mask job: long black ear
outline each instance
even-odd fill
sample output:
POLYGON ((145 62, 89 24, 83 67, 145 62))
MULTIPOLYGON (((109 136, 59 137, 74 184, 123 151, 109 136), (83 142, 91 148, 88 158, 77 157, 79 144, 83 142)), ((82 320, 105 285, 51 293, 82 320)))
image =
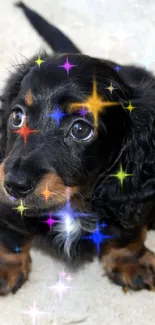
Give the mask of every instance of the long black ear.
POLYGON ((54 26, 50 24, 43 18, 38 14, 32 10, 27 7, 23 2, 21 2, 14 4, 18 7, 21 8, 31 24, 44 39, 51 47, 55 52, 64 53, 81 53, 81 51, 75 46, 73 42, 71 42, 69 38, 57 28, 54 26))
POLYGON ((153 75, 145 70, 134 67, 125 67, 121 72, 124 82, 131 87, 132 95, 128 100, 133 104, 134 110, 128 112, 131 122, 131 128, 130 133, 126 136, 127 141, 123 143, 121 152, 118 158, 111 168, 100 176, 94 188, 92 199, 92 205, 99 215, 106 215, 106 217, 111 219, 113 223, 117 222, 128 227, 132 227, 136 222, 141 224, 145 223, 148 213, 147 209, 154 203, 155 197, 155 79, 153 75), (121 165, 124 172, 129 175, 124 179, 122 186, 120 180, 116 176, 121 169, 121 165))

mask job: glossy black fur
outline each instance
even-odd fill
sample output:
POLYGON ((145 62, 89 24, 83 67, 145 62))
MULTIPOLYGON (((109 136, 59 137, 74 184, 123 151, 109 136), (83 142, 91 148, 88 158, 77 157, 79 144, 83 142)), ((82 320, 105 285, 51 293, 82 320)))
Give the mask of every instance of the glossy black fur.
MULTIPOLYGON (((18 67, 14 74, 10 77, 2 95, 1 118, 2 122, 1 133, 1 151, 5 159, 5 174, 12 173, 16 178, 21 177, 24 183, 28 179, 36 184, 49 171, 56 173, 61 177, 66 186, 80 185, 80 193, 85 201, 84 212, 90 212, 90 217, 82 217, 83 230, 82 235, 71 247, 71 257, 76 257, 79 251, 88 250, 88 241, 81 238, 94 229, 97 221, 101 224, 105 222, 108 226, 104 229, 104 233, 114 235, 117 239, 118 243, 125 246, 130 241, 134 240, 140 230, 151 221, 149 217, 155 196, 155 88, 155 80, 153 74, 141 68, 132 66, 120 66, 120 71, 116 71, 117 63, 91 57, 81 54, 58 54, 51 56, 45 53, 40 56, 45 61, 39 68, 35 62, 37 55, 18 67), (58 104, 64 113, 68 113, 67 108, 70 103, 84 101, 92 92, 93 78, 96 80, 98 94, 111 101, 119 101, 121 105, 108 108, 99 116, 97 137, 85 143, 71 139, 67 133, 73 121, 79 118, 79 113, 71 114, 64 118, 59 128, 53 121, 44 118, 45 114, 51 113, 58 104), (40 130, 36 135, 32 135, 25 146, 22 138, 12 133, 7 126, 11 107, 17 104, 25 105, 23 96, 30 88, 35 96, 33 108, 27 108, 28 123, 30 128, 40 130), (122 189, 117 178, 110 176, 119 172, 120 164, 127 173, 134 175, 126 178, 122 189), (67 55, 70 61, 77 66, 70 71, 70 76, 68 77, 65 70, 57 66, 64 64, 67 55), (106 89, 111 82, 116 89, 112 94, 106 89), (135 108, 131 113, 126 109, 130 100, 135 108), (91 213, 95 213, 95 218, 91 216, 91 213)), ((53 244, 53 239, 57 234, 49 231, 47 226, 41 222, 41 214, 46 208, 41 206, 39 200, 34 202, 34 208, 30 214, 21 219, 12 210, 12 206, 3 201, 2 206, 3 210, 2 218, 4 222, 13 225, 22 231, 27 231, 31 234, 43 234, 53 244)), ((26 204, 33 203, 33 193, 24 199, 26 204)), ((89 113, 85 118, 93 126, 93 119, 89 113)), ((53 205, 48 210, 56 211, 58 207, 53 205)), ((67 50, 59 48, 59 53, 67 50)), ((33 18, 32 11, 29 19, 33 18)), ((9 245, 5 239, 5 246, 9 245)), ((63 253, 63 244, 61 249, 63 253)), ((73 53, 75 49, 73 45, 73 53)))

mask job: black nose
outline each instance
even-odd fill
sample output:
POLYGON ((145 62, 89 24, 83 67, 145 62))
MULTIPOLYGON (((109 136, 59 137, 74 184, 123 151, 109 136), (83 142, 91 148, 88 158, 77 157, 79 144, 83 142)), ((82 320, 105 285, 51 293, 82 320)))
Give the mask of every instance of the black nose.
POLYGON ((17 177, 17 175, 11 174, 7 174, 4 181, 4 186, 8 194, 12 196, 19 197, 23 197, 25 196, 32 191, 34 182, 33 184, 27 177, 17 177))

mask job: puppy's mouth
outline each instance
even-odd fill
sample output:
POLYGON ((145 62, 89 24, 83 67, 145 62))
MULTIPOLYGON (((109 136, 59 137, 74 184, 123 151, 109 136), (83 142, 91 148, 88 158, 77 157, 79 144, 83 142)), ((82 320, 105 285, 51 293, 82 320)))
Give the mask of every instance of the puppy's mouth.
POLYGON ((19 212, 19 214, 22 210, 22 216, 29 217, 40 217, 51 212, 53 213, 61 209, 66 203, 67 202, 72 202, 73 197, 76 196, 76 189, 74 188, 66 188, 66 192, 57 191, 53 192, 53 196, 52 194, 48 199, 44 197, 45 196, 41 194, 37 196, 35 192, 33 192, 25 197, 10 197, 6 192, 4 188, 3 187, 2 191, 5 192, 1 201, 2 202, 13 210, 19 212))

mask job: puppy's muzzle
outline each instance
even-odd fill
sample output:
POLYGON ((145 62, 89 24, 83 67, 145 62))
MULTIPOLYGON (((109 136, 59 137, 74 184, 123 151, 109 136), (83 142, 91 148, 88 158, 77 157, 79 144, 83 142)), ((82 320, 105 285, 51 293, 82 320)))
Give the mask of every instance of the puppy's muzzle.
POLYGON ((28 176, 23 174, 19 176, 13 172, 10 172, 6 174, 4 181, 4 187, 6 191, 8 194, 17 198, 21 198, 31 193, 34 187, 34 181, 31 180, 28 176))

